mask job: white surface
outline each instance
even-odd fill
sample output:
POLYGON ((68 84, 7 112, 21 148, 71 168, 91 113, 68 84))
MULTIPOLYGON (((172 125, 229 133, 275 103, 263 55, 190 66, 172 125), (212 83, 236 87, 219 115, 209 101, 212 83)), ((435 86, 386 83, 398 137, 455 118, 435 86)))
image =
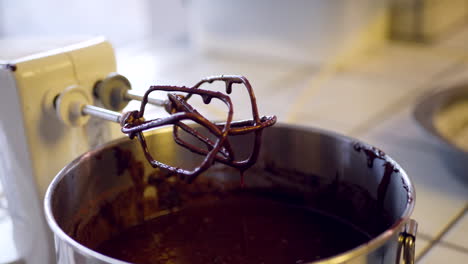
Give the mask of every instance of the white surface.
POLYGON ((8 217, 0 217, 0 235, 1 233, 0 240, 0 264, 12 263, 19 260, 19 256, 18 256, 16 248, 13 243, 13 232, 11 219, 8 217))
MULTIPOLYGON (((3 37, 31 36, 54 37, 68 36, 72 34, 97 35, 104 34, 112 39, 114 42, 123 43, 136 39, 140 39, 149 34, 151 26, 151 13, 156 11, 149 8, 149 1, 103 0, 99 1, 85 0, 74 0, 65 2, 58 0, 43 0, 41 1, 1 1, 0 30, 3 37)), ((155 9, 159 5, 153 4, 155 9)))
MULTIPOLYGON (((2 115, 0 119, 0 143, 2 146, 2 152, 0 152, 0 180, 5 187, 4 190, 5 195, 8 200, 9 211, 12 220, 15 226, 14 232, 15 242, 17 246, 19 257, 30 260, 35 259, 40 262, 47 263, 51 261, 53 252, 51 247, 52 243, 52 236, 46 229, 45 221, 43 217, 42 204, 38 194, 37 186, 35 185, 33 167, 28 151, 26 131, 23 122, 10 122, 12 113, 17 113, 16 119, 22 120, 22 109, 18 95, 18 90, 15 84, 14 79, 10 72, 5 70, 0 69, 0 83, 2 83, 2 95, 0 98, 0 112, 2 115)), ((5 252, 5 255, 10 253, 5 252)))
POLYGON ((443 237, 442 241, 457 245, 463 247, 467 252, 468 254, 468 211, 461 220, 443 237))
POLYGON ((395 43, 380 50, 377 50, 373 53, 369 53, 367 58, 363 58, 355 63, 349 70, 355 73, 364 73, 370 76, 384 78, 383 81, 389 81, 393 82, 395 89, 406 89, 409 91, 416 88, 420 85, 426 83, 441 72, 446 70, 458 60, 462 54, 456 53, 451 53, 449 49, 435 49, 434 47, 414 44, 395 43))
POLYGON ((7 211, 7 202, 4 196, 2 186, 0 182, 0 243, 0 264, 12 263, 20 259, 19 258, 18 254, 13 242, 13 229, 11 219, 7 211))
POLYGON ((9 61, 14 60, 31 55, 39 53, 57 49, 83 41, 88 40, 90 37, 80 36, 73 37, 62 38, 54 37, 56 38, 46 37, 19 37, 4 39, 0 39, 0 61, 9 61), (32 42, 35 45, 31 45, 32 42))
POLYGON ((416 257, 420 255, 425 248, 429 245, 430 241, 423 239, 419 237, 418 236, 416 242, 416 246, 415 253, 416 257))
MULTIPOLYGON (((305 107, 297 111, 297 116, 301 118, 305 118, 309 124, 313 125, 315 119, 325 119, 337 123, 343 124, 344 128, 341 132, 347 133, 355 127, 361 124, 368 122, 376 113, 384 109, 393 102, 400 99, 408 92, 406 88, 399 85, 391 79, 377 78, 367 75, 351 73, 341 73, 321 85, 309 94, 304 93, 305 98, 305 107)), ((295 118, 294 122, 298 122, 300 118, 295 118)), ((305 90, 309 84, 306 83, 305 90)), ((310 78, 314 78, 313 74, 310 78)))
POLYGON ((429 251, 429 253, 420 260, 417 264, 440 264, 444 263, 455 264, 464 264, 468 263, 468 252, 462 252, 452 249, 438 245, 429 251))
POLYGON ((468 41, 468 27, 466 27, 461 29, 461 32, 457 32, 454 34, 448 34, 447 38, 440 43, 435 46, 442 48, 443 48, 450 51, 450 54, 457 55, 459 56, 461 52, 465 52, 465 55, 467 55, 466 52, 468 52, 468 47, 466 44, 468 41))
POLYGON ((357 0, 353 1, 331 0, 317 0, 313 1, 303 0, 288 1, 272 0, 249 1, 249 0, 228 1, 190 0, 188 4, 189 25, 188 30, 196 48, 202 52, 215 53, 246 54, 252 56, 262 57, 266 56, 296 62, 317 64, 332 58, 346 50, 355 48, 358 41, 362 45, 372 45, 378 42, 383 42, 386 36, 385 29, 388 24, 387 0, 357 0))

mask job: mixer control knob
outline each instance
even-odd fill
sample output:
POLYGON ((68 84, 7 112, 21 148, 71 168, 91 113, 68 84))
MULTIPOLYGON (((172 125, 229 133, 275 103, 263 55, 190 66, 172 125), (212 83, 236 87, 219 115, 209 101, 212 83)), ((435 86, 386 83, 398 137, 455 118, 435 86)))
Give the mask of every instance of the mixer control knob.
POLYGON ((104 79, 96 83, 94 90, 95 94, 105 108, 114 111, 120 111, 127 105, 129 101, 126 97, 128 91, 131 90, 131 85, 128 79, 122 75, 115 73, 111 73, 104 79))
POLYGON ((90 117, 87 115, 83 115, 82 110, 85 105, 89 105, 92 101, 91 95, 82 89, 78 86, 74 85, 67 88, 56 98, 55 103, 56 112, 60 120, 66 124, 72 126, 81 126, 87 123, 90 117))

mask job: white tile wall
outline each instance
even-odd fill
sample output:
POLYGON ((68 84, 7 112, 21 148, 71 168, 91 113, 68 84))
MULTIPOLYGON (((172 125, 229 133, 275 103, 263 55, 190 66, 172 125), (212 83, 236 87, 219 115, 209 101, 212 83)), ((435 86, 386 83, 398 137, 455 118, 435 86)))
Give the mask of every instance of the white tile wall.
POLYGON ((415 252, 416 258, 425 251, 426 247, 430 246, 430 240, 422 239, 424 238, 417 237, 416 241, 416 245, 415 252))
POLYGON ((468 263, 468 253, 466 252, 459 251, 446 247, 439 245, 437 245, 432 249, 422 258, 416 264, 439 264, 443 263, 458 264, 464 264, 468 263))
POLYGON ((413 87, 425 82, 433 76, 446 69, 454 60, 459 58, 459 56, 442 54, 435 52, 433 47, 416 44, 395 43, 367 55, 367 57, 352 65, 349 69, 353 72, 361 72, 401 82, 408 83, 412 83, 413 87))
MULTIPOLYGON (((12 223, 10 218, 9 216, 7 217, 1 217, 0 220, 0 235, 1 233, 0 242, 0 263, 4 264, 8 264, 12 263, 18 259, 18 254, 16 253, 16 249, 13 243, 12 242, 13 237, 12 230, 12 223)), ((1 208, 0 211, 2 210, 1 208)))
POLYGON ((331 79, 322 84, 318 87, 312 87, 306 82, 303 89, 310 91, 302 93, 308 98, 300 98, 306 102, 303 107, 297 110, 297 117, 294 121, 298 122, 300 119, 304 119, 311 124, 316 120, 325 120, 345 125, 347 127, 343 132, 347 132, 359 125, 365 123, 372 119, 376 113, 380 112, 391 104, 405 96, 405 94, 409 92, 396 82, 390 79, 370 77, 363 74, 339 73, 331 79))
MULTIPOLYGON (((461 247, 465 249, 467 249, 466 250, 468 254, 468 209, 466 209, 466 211, 463 217, 459 221, 456 225, 454 225, 452 229, 447 232, 447 233, 442 239, 443 242, 447 242, 461 247)), ((465 206, 465 208, 468 208, 468 202, 465 206)))
POLYGON ((457 32, 454 34, 448 34, 446 39, 441 40, 440 43, 436 44, 435 47, 437 48, 444 49, 442 50, 446 52, 446 54, 456 55, 461 53, 468 54, 468 47, 466 44, 468 41, 468 28, 463 28, 462 27, 461 32, 457 32))
MULTIPOLYGON (((291 91, 290 87, 283 87, 284 83, 278 83, 278 81, 295 72, 299 67, 297 66, 280 64, 276 62, 264 62, 266 61, 255 62, 249 61, 249 58, 237 58, 203 57, 192 53, 186 49, 176 48, 165 49, 161 52, 156 51, 149 53, 142 52, 137 55, 129 54, 119 55, 120 61, 125 61, 119 68, 119 72, 129 77, 135 89, 143 91, 151 85, 158 84, 168 84, 192 86, 204 77, 217 75, 228 74, 244 75, 248 78, 254 89, 256 95, 267 95, 266 100, 258 102, 260 114, 271 113, 270 109, 274 108, 280 118, 285 115, 291 101, 285 100, 286 92, 291 91), (284 115, 280 112, 284 109, 284 115), (282 105, 286 107, 277 107, 282 105)), ((248 97, 245 89, 236 89, 237 85, 235 85, 231 97, 236 107, 235 112, 238 119, 250 118, 250 104, 243 102, 248 102, 248 97)), ((209 84, 201 88, 211 89, 217 84, 209 84)), ((222 116, 218 115, 214 118, 219 118, 222 116)))

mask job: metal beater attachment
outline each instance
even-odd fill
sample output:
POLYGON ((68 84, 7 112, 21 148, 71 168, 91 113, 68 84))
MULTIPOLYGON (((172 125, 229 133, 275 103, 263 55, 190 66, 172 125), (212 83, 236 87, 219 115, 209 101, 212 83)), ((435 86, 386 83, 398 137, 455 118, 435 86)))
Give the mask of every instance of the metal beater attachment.
POLYGON ((276 116, 259 116, 255 95, 249 81, 243 76, 224 75, 204 78, 192 87, 178 86, 151 86, 142 97, 131 91, 130 84, 126 78, 120 75, 113 74, 96 85, 94 92, 105 108, 90 105, 90 99, 82 90, 71 87, 58 96, 54 104, 59 117, 64 123, 75 126, 84 124, 91 115, 106 120, 120 123, 122 132, 126 134, 132 139, 137 138, 147 159, 153 167, 164 169, 189 181, 193 181, 198 175, 212 166, 215 161, 219 162, 243 171, 252 166, 256 161, 259 153, 263 129, 276 123, 276 116), (172 124, 174 139, 176 143, 194 153, 205 156, 200 165, 192 170, 180 168, 163 163, 153 158, 150 152, 144 135, 144 131, 172 124), (229 94, 232 92, 233 84, 240 84, 247 90, 250 99, 252 119, 237 121, 233 121, 234 108, 229 94), (205 104, 209 104, 214 100, 219 100, 227 106, 227 116, 225 122, 216 123, 209 120, 189 103, 190 99, 195 96, 200 96, 205 104), (249 133, 254 133, 254 141, 250 155, 244 159, 238 159, 230 142, 230 137, 249 133), (145 121, 144 115, 147 104, 151 104, 164 107, 170 116, 145 121), (123 109, 129 100, 141 100, 140 110, 122 114, 115 112, 123 109), (225 82, 225 93, 200 88, 203 84, 218 82, 225 82), (167 100, 151 99, 150 94, 157 91, 167 92, 167 100), (181 136, 181 130, 200 142, 199 146, 189 142, 181 136), (199 126, 190 126, 186 122, 194 122, 199 126), (201 131, 208 130, 208 135, 201 131))
POLYGON ((259 116, 254 92, 248 80, 242 76, 231 76, 224 75, 205 78, 192 87, 164 86, 151 86, 144 96, 141 105, 140 110, 127 113, 121 121, 122 132, 128 135, 132 138, 137 137, 142 147, 146 157, 153 167, 161 168, 167 170, 191 181, 210 167, 216 161, 220 162, 243 171, 253 165, 257 159, 260 147, 262 130, 276 123, 276 116, 259 116), (148 149, 143 132, 147 130, 167 125, 173 125, 173 133, 175 142, 185 148, 195 153, 206 156, 201 164, 193 170, 188 170, 168 165, 155 160, 148 149), (192 96, 201 96, 205 104, 209 104, 214 99, 221 100, 227 107, 227 117, 224 123, 214 123, 209 120, 188 103, 192 96), (232 84, 241 84, 247 89, 251 103, 252 119, 240 121, 233 121, 234 108, 228 94, 232 93, 232 84), (157 91, 168 91, 168 98, 165 103, 165 109, 171 116, 146 121, 143 117, 150 93, 157 91), (255 138, 251 154, 248 158, 241 160, 237 159, 229 140, 229 136, 243 135, 248 133, 255 133, 255 138), (226 88, 226 94, 199 88, 206 83, 212 83, 216 81, 224 81, 226 88), (204 148, 196 146, 183 139, 180 135, 181 129, 203 143, 204 148), (182 121, 192 121, 204 128, 213 136, 213 140, 203 134, 192 126, 187 125, 182 121))

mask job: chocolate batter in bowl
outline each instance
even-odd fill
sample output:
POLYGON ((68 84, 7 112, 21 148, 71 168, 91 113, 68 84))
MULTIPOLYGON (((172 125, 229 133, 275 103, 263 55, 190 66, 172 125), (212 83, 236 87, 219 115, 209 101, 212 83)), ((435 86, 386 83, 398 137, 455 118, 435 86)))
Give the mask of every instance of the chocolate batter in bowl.
MULTIPOLYGON (((55 235, 58 263, 227 263, 397 263, 411 263, 415 237, 414 222, 409 218, 414 206, 414 189, 405 172, 390 158, 380 150, 346 137, 322 130, 280 124, 264 131, 262 148, 257 163, 245 172, 243 188, 237 170, 218 163, 189 184, 177 177, 152 168, 147 162, 137 142, 126 139, 117 140, 81 156, 62 170, 49 187, 45 201, 45 209, 48 222, 55 235)), ((172 144, 172 129, 157 129, 145 137, 157 159, 175 165, 196 166, 202 158, 172 144)), ((252 135, 232 137, 231 142, 241 156, 250 152, 252 135)))

